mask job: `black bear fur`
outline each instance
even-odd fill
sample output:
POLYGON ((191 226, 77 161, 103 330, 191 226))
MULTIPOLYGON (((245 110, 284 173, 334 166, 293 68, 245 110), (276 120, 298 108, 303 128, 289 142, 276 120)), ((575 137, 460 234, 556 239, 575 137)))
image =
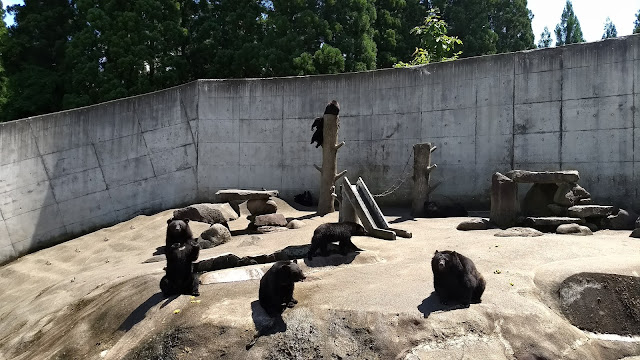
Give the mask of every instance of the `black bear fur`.
POLYGON ((468 213, 464 207, 460 203, 455 203, 450 205, 446 204, 439 204, 435 202, 431 201, 427 201, 424 203, 425 217, 430 218, 460 217, 467 217, 468 213))
POLYGON ((193 240, 193 234, 189 226, 189 219, 182 220, 178 219, 171 218, 167 220, 166 243, 166 250, 174 244, 176 243, 183 244, 190 240, 193 240))
POLYGON ((174 243, 165 250, 166 260, 167 258, 166 275, 160 280, 160 288, 165 297, 181 294, 199 296, 199 280, 193 269, 193 261, 198 259, 200 247, 194 240, 189 240, 184 243, 174 243))
POLYGON ((485 288, 486 283, 483 277, 476 268, 472 260, 454 251, 445 250, 441 251, 436 251, 431 261, 431 265, 434 277, 434 285, 435 291, 443 304, 446 304, 453 301, 464 305, 468 305, 472 303, 479 303, 485 288))
POLYGON ((335 100, 333 100, 326 106, 324 114, 326 114, 339 115, 340 107, 339 103, 335 100))
POLYGON ((305 190, 302 194, 298 194, 294 196, 294 202, 295 202, 301 205, 309 207, 313 206, 313 199, 310 192, 305 190))
POLYGON ((277 262, 261 277, 259 292, 259 302, 268 315, 272 317, 280 316, 287 307, 292 308, 299 302, 293 297, 294 287, 294 283, 306 279, 296 260, 293 262, 286 260, 277 262))
POLYGON ((312 136, 311 143, 312 145, 315 141, 316 143, 316 148, 323 145, 323 117, 320 117, 315 119, 311 127, 312 131, 315 127, 316 129, 312 136))
POLYGON ((327 248, 329 243, 335 242, 339 242, 340 251, 342 255, 346 255, 348 251, 363 251, 352 243, 351 236, 366 236, 367 234, 365 229, 359 224, 352 222, 341 222, 339 223, 328 223, 320 225, 315 229, 307 256, 308 260, 312 260, 313 256, 318 249, 320 249, 322 256, 328 256, 328 252, 327 248))

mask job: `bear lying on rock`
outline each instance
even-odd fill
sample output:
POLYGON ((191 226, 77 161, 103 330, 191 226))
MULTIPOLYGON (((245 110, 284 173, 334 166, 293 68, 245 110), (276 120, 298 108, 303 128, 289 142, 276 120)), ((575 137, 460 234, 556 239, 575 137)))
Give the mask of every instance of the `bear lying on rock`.
POLYGON ((482 275, 479 273, 474 264, 470 259, 454 251, 445 250, 440 252, 437 249, 431 261, 431 265, 434 277, 434 283, 435 291, 443 304, 446 304, 452 301, 465 305, 473 303, 479 303, 485 288, 486 283, 482 275))
POLYGON ((342 255, 346 255, 348 251, 363 251, 352 243, 351 236, 363 236, 367 235, 366 230, 359 224, 352 222, 342 222, 338 223, 328 223, 318 226, 315 230, 307 256, 308 259, 311 260, 316 251, 320 248, 322 256, 328 256, 328 252, 327 248, 329 243, 335 242, 339 242, 340 251, 342 255))

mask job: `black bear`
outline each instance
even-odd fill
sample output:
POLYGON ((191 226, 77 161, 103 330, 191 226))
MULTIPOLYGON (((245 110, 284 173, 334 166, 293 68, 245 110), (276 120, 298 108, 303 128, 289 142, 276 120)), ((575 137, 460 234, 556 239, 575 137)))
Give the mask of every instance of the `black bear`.
POLYGON ((180 220, 178 219, 171 218, 167 220, 166 242, 166 246, 165 250, 168 251, 169 247, 176 243, 183 244, 190 240, 193 240, 193 234, 189 226, 189 219, 180 220))
POLYGON ((323 140, 323 117, 319 117, 314 120, 314 121, 311 128, 313 132, 314 127, 316 129, 312 136, 311 143, 312 145, 315 141, 317 143, 316 148, 320 146, 322 146, 323 140))
POLYGON ((294 282, 303 281, 305 277, 296 260, 292 261, 286 260, 277 262, 261 277, 259 292, 259 300, 260 304, 269 316, 274 317, 281 315, 287 307, 292 308, 299 302, 293 298, 294 282))
POLYGON ((324 114, 340 115, 339 114, 340 108, 339 103, 335 100, 333 100, 326 106, 324 114))
POLYGON ((313 206, 313 199, 311 193, 308 191, 304 191, 303 193, 295 195, 294 198, 294 202, 295 202, 301 205, 309 207, 313 206))
POLYGON ((458 203, 450 204, 452 205, 442 204, 437 204, 436 202, 428 201, 424 204, 425 213, 425 217, 430 218, 460 217, 467 217, 468 213, 462 205, 458 203))
POLYGON ((472 303, 479 303, 485 288, 486 283, 483 277, 476 268, 472 260, 454 251, 437 251, 437 249, 431 261, 431 265, 434 277, 434 283, 435 291, 443 304, 453 301, 465 305, 472 303))
POLYGON ((165 253, 167 261, 166 274, 160 281, 160 288, 165 297, 181 294, 199 296, 199 280, 193 270, 193 261, 197 260, 200 248, 198 244, 193 240, 188 240, 184 243, 174 243, 165 249, 165 253))
POLYGON ((308 259, 311 260, 316 251, 320 248, 322 256, 328 256, 328 252, 327 248, 329 243, 335 242, 339 242, 340 251, 342 255, 346 255, 349 250, 358 251, 363 251, 352 243, 351 236, 363 236, 367 235, 366 230, 359 224, 352 222, 341 222, 339 223, 328 223, 320 225, 315 229, 307 256, 308 259))

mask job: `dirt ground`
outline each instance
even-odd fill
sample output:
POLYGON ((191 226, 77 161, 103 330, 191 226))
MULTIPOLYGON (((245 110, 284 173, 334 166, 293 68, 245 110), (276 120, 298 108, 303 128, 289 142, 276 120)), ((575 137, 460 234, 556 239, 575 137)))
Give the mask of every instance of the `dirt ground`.
MULTIPOLYGON (((387 216, 393 226, 413 232, 413 238, 388 241, 367 237, 353 237, 353 243, 367 251, 344 257, 334 255, 329 266, 301 262, 308 280, 296 284, 295 295, 299 305, 283 314, 284 323, 270 328, 274 331, 261 337, 250 350, 244 349, 259 328, 269 327, 269 321, 257 302, 259 280, 200 285, 201 296, 164 299, 158 290, 165 262, 145 263, 164 242, 166 223, 172 211, 168 210, 155 215, 140 217, 23 257, 0 268, 0 359, 395 359, 619 359, 640 356, 640 338, 590 333, 572 325, 563 314, 560 289, 566 278, 579 273, 608 273, 637 278, 640 273, 640 240, 628 237, 629 231, 601 231, 592 236, 546 234, 535 238, 503 238, 492 236, 497 230, 462 232, 455 229, 461 218, 411 220, 400 216, 387 216), (441 306, 433 290, 433 280, 429 262, 435 250, 455 250, 472 259, 488 283, 481 302, 466 309, 441 306)), ((269 253, 291 245, 309 244, 314 229, 321 223, 337 221, 337 212, 320 218, 310 211, 299 211, 278 200, 279 211, 289 218, 303 219, 305 228, 256 236, 242 235, 221 246, 201 251, 200 258, 231 252, 239 256, 269 253)), ((246 229, 247 221, 244 217, 229 223, 232 230, 246 229)), ((195 235, 208 228, 207 224, 191 222, 195 235)))

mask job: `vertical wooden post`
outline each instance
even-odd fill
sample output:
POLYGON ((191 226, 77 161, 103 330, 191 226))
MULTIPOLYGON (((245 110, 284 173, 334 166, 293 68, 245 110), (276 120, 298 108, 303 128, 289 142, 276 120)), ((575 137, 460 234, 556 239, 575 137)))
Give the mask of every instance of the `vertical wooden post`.
POLYGON ((337 143, 339 123, 339 116, 331 114, 324 114, 323 127, 323 142, 322 146, 323 156, 323 162, 321 168, 315 165, 315 168, 321 172, 321 177, 319 193, 319 200, 317 212, 321 216, 335 211, 334 201, 332 188, 337 180, 347 172, 345 170, 338 174, 336 173, 337 169, 337 150, 345 144, 345 142, 337 143))
POLYGON ((518 194, 518 189, 517 184, 511 179, 497 172, 492 175, 491 199, 490 220, 500 228, 504 229, 515 226, 519 211, 518 194))
POLYGON ((438 148, 430 143, 424 143, 422 144, 415 144, 413 147, 414 157, 412 207, 412 214, 414 217, 424 215, 424 204, 429 198, 429 194, 434 189, 430 187, 430 173, 437 165, 431 165, 431 153, 438 148))

